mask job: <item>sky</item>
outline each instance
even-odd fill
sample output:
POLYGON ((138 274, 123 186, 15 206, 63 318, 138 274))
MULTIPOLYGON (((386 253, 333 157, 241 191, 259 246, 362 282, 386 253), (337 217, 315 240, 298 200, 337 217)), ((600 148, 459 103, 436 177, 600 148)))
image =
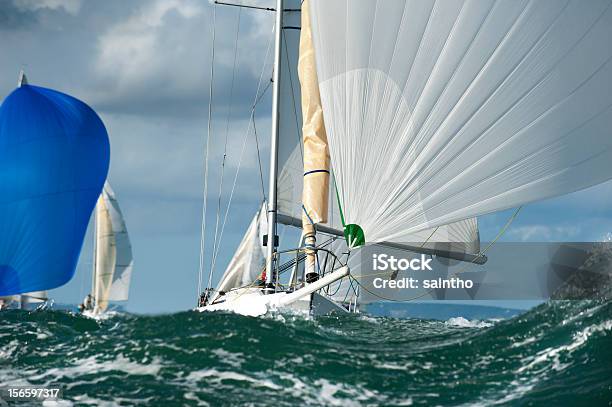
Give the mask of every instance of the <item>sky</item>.
MULTIPOLYGON (((0 101, 15 89, 20 69, 24 69, 31 84, 52 88, 72 95, 86 102, 96 110, 107 127, 111 144, 111 163, 109 179, 123 211, 133 246, 135 262, 128 311, 149 313, 170 312, 192 308, 196 303, 203 187, 204 143, 207 131, 211 58, 212 6, 207 0, 0 0, 0 101)), ((271 12, 217 6, 217 21, 214 92, 213 99, 206 253, 210 252, 218 198, 221 162, 227 141, 224 187, 221 194, 221 223, 238 168, 238 174, 213 280, 218 279, 263 199, 253 130, 247 132, 252 104, 263 67, 264 84, 272 75, 270 56, 266 59, 267 46, 272 36, 273 16, 271 12)), ((581 192, 526 206, 501 239, 507 241, 599 241, 612 234, 612 184, 606 183, 581 192)), ((88 292, 91 280, 92 238, 88 232, 75 276, 68 284, 50 292, 56 302, 77 304, 88 292)), ((255 112, 266 187, 269 144, 271 99, 268 91, 259 103, 255 112)), ((480 218, 481 241, 492 240, 514 211, 506 211, 480 218)), ((272 7, 273 1, 253 0, 248 3, 272 7)))

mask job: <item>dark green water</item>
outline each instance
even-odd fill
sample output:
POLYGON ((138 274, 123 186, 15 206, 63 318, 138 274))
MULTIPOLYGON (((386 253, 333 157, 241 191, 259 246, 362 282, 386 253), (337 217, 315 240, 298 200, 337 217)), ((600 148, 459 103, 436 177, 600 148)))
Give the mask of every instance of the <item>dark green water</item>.
POLYGON ((518 317, 491 324, 470 324, 357 316, 311 320, 295 316, 281 315, 260 319, 223 314, 186 312, 162 316, 115 315, 105 320, 97 321, 60 311, 27 312, 9 311, 2 313, 0 323, 0 384, 62 385, 69 405, 136 405, 159 406, 202 405, 262 405, 285 406, 312 405, 477 405, 608 406, 612 400, 612 302, 566 302, 543 305, 518 317))

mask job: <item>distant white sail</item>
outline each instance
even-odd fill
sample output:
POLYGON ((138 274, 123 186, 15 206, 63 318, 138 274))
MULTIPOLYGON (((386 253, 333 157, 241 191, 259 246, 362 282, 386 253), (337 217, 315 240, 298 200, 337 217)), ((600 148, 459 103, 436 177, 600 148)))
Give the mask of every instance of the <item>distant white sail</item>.
POLYGON ((103 312, 108 306, 108 301, 126 301, 128 297, 133 261, 132 250, 124 219, 113 191, 107 181, 96 207, 96 239, 94 285, 94 295, 97 312, 103 312))
POLYGON ((312 0, 311 7, 318 76, 335 178, 346 223, 361 226, 367 241, 410 241, 415 232, 582 189, 612 178, 612 46, 612 9, 610 0, 574 1, 542 0, 384 1, 312 0))
POLYGON ((263 244, 263 237, 267 229, 266 208, 265 203, 252 220, 243 238, 235 252, 220 281, 215 291, 212 301, 216 299, 221 292, 226 292, 232 289, 245 286, 255 282, 263 270, 265 256, 265 252, 263 244))

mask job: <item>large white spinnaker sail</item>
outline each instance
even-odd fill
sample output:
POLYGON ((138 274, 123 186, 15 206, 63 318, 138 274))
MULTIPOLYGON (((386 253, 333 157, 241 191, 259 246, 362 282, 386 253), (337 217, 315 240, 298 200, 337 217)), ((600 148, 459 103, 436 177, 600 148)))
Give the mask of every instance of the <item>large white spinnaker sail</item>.
MULTIPOLYGON (((341 230, 343 227, 332 169, 327 219, 322 221, 323 215, 311 211, 316 207, 324 207, 320 202, 320 198, 328 193, 317 189, 327 188, 326 181, 315 180, 313 184, 304 189, 304 175, 321 178, 321 174, 311 174, 312 170, 327 169, 323 150, 325 133, 318 91, 312 89, 311 77, 316 81, 316 73, 311 72, 312 47, 308 45, 310 38, 307 12, 308 8, 308 0, 302 3, 301 43, 295 35, 285 42, 283 61, 288 62, 281 81, 281 111, 280 122, 285 124, 284 131, 280 133, 281 152, 280 156, 281 168, 279 176, 279 218, 284 220, 284 215, 291 217, 293 226, 302 226, 300 221, 304 216, 302 204, 308 209, 310 219, 315 219, 315 222, 329 225, 332 229, 341 230), (316 156, 305 165, 304 157, 309 154, 316 156), (309 139, 310 149, 304 147, 304 139, 309 139), (302 104, 295 104, 295 97, 301 97, 302 104), (288 156, 287 147, 292 147, 293 151, 288 156), (296 77, 298 61, 300 77, 296 77), (300 79, 301 87, 294 88, 300 79), (296 124, 295 128, 287 124, 296 124), (298 131, 303 128, 303 135, 298 131)), ((442 250, 457 254, 456 258, 462 258, 462 253, 475 254, 480 253, 480 240, 476 218, 469 218, 454 223, 420 231, 403 236, 404 242, 415 247, 435 250, 437 254, 442 250)), ((357 290, 348 281, 342 280, 329 287, 326 292, 334 293, 332 297, 337 301, 357 305, 357 290)), ((327 247, 341 257, 347 250, 346 243, 342 240, 337 240, 327 247)), ((355 255, 348 259, 352 275, 358 276, 361 272, 359 257, 355 255)), ((324 243, 327 239, 319 238, 318 243, 324 243)), ((297 24, 297 20, 293 20, 291 24, 297 24)))
POLYGON ((94 287, 95 313, 103 312, 107 309, 109 301, 127 301, 133 264, 132 250, 124 219, 113 191, 107 181, 96 207, 96 219, 94 287))
MULTIPOLYGON (((300 41, 299 31, 291 29, 284 31, 282 54, 283 74, 281 78, 280 113, 279 121, 281 130, 279 143, 280 147, 279 156, 280 169, 278 184, 278 209, 280 214, 300 220, 303 216, 302 204, 304 171, 304 149, 302 135, 302 116, 301 89, 298 74, 298 65, 300 41)), ((452 252, 478 254, 480 250, 478 227, 476 218, 468 218, 454 223, 412 233, 402 236, 402 242, 424 244, 424 247, 433 248, 440 242, 449 243, 444 249, 452 252)), ((336 192, 335 178, 332 172, 329 195, 329 211, 326 224, 332 228, 342 230, 343 227, 336 192)), ((285 27, 301 27, 300 13, 285 12, 285 27)), ((300 1, 294 0, 285 7, 292 10, 300 9, 300 1)), ((317 127, 311 124, 310 127, 317 127)))
POLYGON ((265 249, 263 245, 263 237, 267 229, 267 215, 265 203, 252 220, 244 236, 220 280, 211 301, 214 302, 221 294, 236 288, 248 286, 255 282, 262 272, 265 261, 265 249))
POLYGON ((612 46, 612 9, 610 0, 574 1, 543 0, 383 1, 313 0, 310 7, 319 83, 334 172, 346 224, 364 232, 366 241, 407 241, 406 236, 425 229, 579 190, 612 178, 612 46))

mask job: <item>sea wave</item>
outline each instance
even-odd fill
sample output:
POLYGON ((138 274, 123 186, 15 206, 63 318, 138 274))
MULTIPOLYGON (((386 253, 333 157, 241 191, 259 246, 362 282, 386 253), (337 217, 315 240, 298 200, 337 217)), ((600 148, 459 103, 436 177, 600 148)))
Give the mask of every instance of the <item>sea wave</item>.
POLYGON ((146 316, 117 313, 102 319, 91 319, 68 312, 47 310, 38 312, 5 311, 0 326, 0 381, 5 385, 62 386, 67 405, 278 405, 530 405, 607 405, 612 399, 612 304, 604 301, 548 302, 511 320, 479 321, 456 318, 443 321, 364 316, 309 318, 297 315, 277 314, 264 318, 254 318, 222 313, 184 312, 170 315, 146 316))

